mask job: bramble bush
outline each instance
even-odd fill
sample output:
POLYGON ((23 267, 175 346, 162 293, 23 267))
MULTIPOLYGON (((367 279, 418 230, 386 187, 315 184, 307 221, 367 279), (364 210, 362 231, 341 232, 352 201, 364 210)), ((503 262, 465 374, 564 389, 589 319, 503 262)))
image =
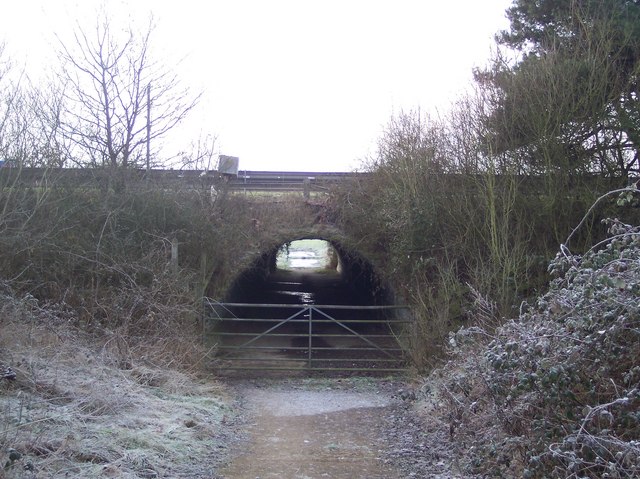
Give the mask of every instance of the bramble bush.
MULTIPOLYGON (((539 298, 533 307, 497 328, 477 327, 462 329, 450 336, 451 351, 454 357, 445 367, 433 373, 431 378, 439 378, 438 394, 446 405, 444 413, 456 442, 466 448, 467 466, 470 472, 483 474, 490 473, 491 477, 558 478, 627 478, 640 477, 640 228, 614 219, 606 221, 609 237, 581 256, 573 255, 565 247, 550 264, 549 270, 553 277, 548 292, 539 298)), ((485 305, 482 311, 491 311, 490 302, 479 298, 485 305)))

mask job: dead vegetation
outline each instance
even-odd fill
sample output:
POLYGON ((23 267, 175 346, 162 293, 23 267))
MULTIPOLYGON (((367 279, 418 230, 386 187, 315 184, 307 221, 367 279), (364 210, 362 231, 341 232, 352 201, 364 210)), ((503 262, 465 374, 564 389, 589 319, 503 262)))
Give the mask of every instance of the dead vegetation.
POLYGON ((72 477, 211 477, 232 443, 230 428, 235 413, 223 387, 215 381, 215 345, 206 342, 202 313, 202 294, 221 297, 240 270, 292 231, 308 230, 317 222, 317 205, 308 205, 299 198, 288 198, 275 204, 228 194, 212 200, 208 190, 156 187, 133 180, 118 191, 89 182, 77 185, 0 183, 0 365, 12 369, 0 379, 0 478, 72 477), (178 244, 178 261, 172 259, 172 243, 178 244))
POLYGON ((227 422, 233 420, 233 410, 223 388, 211 378, 214 344, 204 344, 200 297, 210 282, 220 290, 233 273, 232 257, 253 241, 247 202, 231 197, 212 205, 208 196, 198 191, 155 190, 140 183, 118 192, 98 189, 94 185, 17 187, 6 185, 0 191, 3 208, 0 218, 0 262, 3 274, 0 285, 0 360, 15 373, 15 379, 0 379, 0 477, 210 477, 229 447, 227 422), (171 242, 176 239, 179 246, 179 262, 171 262, 171 242))
POLYGON ((17 374, 14 380, 0 380, 0 478, 78 477, 126 477, 135 478, 172 477, 209 477, 226 454, 229 444, 227 423, 232 422, 234 413, 223 387, 214 381, 180 369, 157 365, 143 355, 134 354, 118 344, 124 340, 116 334, 94 337, 78 329, 65 318, 34 307, 33 298, 18 298, 4 286, 0 299, 0 360, 17 374))

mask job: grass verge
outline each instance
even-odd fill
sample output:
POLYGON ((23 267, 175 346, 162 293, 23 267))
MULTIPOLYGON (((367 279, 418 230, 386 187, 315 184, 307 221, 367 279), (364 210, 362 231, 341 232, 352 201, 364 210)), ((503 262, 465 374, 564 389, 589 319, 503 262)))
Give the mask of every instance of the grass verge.
POLYGON ((6 290, 0 294, 0 361, 16 373, 15 380, 0 379, 0 479, 32 477, 111 477, 134 478, 175 477, 213 477, 217 466, 225 459, 230 446, 230 432, 234 411, 223 387, 213 379, 154 364, 143 357, 129 355, 124 363, 118 349, 110 347, 113 337, 92 337, 65 322, 61 317, 43 315, 43 310, 33 308, 29 300, 19 299, 6 290))

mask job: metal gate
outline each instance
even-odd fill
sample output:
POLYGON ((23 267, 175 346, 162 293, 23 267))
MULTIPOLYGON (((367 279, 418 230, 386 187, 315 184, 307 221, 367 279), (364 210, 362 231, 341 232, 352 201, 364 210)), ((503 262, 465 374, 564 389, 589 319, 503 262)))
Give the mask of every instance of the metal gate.
POLYGON ((219 303, 206 299, 207 316, 212 322, 212 333, 217 339, 218 359, 222 362, 221 367, 226 370, 268 370, 357 371, 400 372, 405 370, 407 326, 411 321, 407 306, 364 306, 342 305, 287 304, 219 303))

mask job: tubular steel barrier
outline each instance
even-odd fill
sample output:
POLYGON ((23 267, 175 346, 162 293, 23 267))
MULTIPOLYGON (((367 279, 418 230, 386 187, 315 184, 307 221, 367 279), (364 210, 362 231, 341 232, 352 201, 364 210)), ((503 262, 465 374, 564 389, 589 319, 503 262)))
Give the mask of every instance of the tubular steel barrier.
POLYGON ((377 306, 292 304, 220 303, 205 299, 206 316, 213 322, 212 334, 218 339, 217 356, 225 370, 268 370, 359 371, 396 373, 406 371, 406 349, 404 343, 411 320, 408 307, 395 305, 377 306))

